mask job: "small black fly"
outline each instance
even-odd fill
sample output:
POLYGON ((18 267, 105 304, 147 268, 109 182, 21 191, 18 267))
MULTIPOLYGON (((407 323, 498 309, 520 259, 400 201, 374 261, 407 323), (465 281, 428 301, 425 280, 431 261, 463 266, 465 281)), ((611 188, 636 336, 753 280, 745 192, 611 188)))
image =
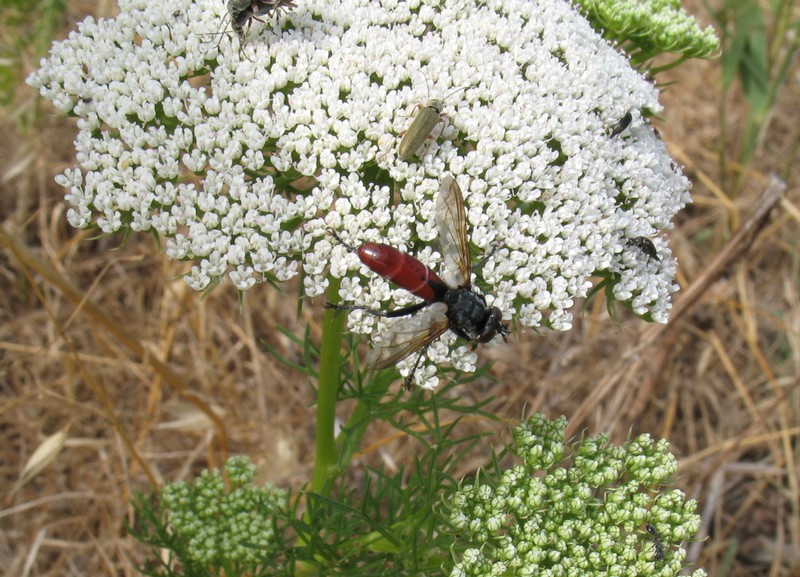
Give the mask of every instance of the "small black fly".
POLYGON ((618 136, 628 128, 631 123, 633 118, 632 114, 629 110, 614 126, 609 134, 611 138, 618 136))
POLYGON ((649 238, 643 236, 639 236, 630 239, 626 242, 626 246, 631 246, 637 248, 650 258, 660 262, 660 257, 659 257, 655 246, 649 238))

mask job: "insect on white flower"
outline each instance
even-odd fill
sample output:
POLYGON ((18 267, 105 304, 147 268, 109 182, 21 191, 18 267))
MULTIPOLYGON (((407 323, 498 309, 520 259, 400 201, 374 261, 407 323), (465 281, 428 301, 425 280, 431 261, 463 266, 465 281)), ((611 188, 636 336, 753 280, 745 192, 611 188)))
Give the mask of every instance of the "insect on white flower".
POLYGON ((628 111, 611 129, 609 134, 611 138, 618 136, 624 132, 630 125, 633 119, 632 111, 628 111))
MULTIPOLYGON (((596 278, 609 279, 613 298, 648 320, 667 322, 677 265, 665 236, 677 211, 689 201, 689 184, 645 119, 659 114, 658 92, 564 0, 414 0, 223 0, 172 0, 168 3, 123 1, 119 18, 86 21, 58 44, 27 81, 60 110, 78 118, 76 166, 63 175, 69 222, 79 228, 98 226, 104 233, 148 231, 164 240, 168 255, 193 267, 185 279, 198 291, 232 280, 241 291, 265 281, 274 284, 303 275, 304 296, 319 297, 339 278, 341 301, 383 310, 412 304, 415 297, 368 270, 356 256, 332 247, 325 231, 332 228, 353 244, 383 242, 409 252, 436 271, 448 288, 458 288, 467 277, 449 277, 434 246, 439 228, 434 215, 440 176, 450 174, 469 189, 465 211, 472 249, 484 253, 501 240, 500 249, 480 273, 493 295, 488 300, 521 328, 569 330, 577 299, 588 297, 596 278), (220 9, 242 45, 255 18, 270 21, 296 4, 290 24, 263 31, 269 42, 250 43, 248 63, 232 54, 210 54, 201 34, 219 25, 220 9), (658 263, 635 246, 623 247, 628 238, 655 234, 658 263), (377 165, 375 159, 391 140, 391 157, 377 165), (415 117, 398 118, 419 102, 415 117)), ((457 344, 455 332, 447 330, 428 349, 416 375, 419 383, 443 361, 462 371, 474 370, 475 352, 457 344)), ((372 335, 382 322, 367 314, 351 314, 348 325, 353 332, 372 335)), ((399 362, 404 375, 415 359, 399 362)))
POLYGON ((362 262, 377 273, 422 299, 423 302, 390 311, 386 311, 353 305, 328 305, 328 307, 343 310, 362 310, 370 314, 387 318, 408 317, 394 323, 369 356, 368 363, 374 369, 386 368, 394 365, 417 351, 422 351, 405 381, 405 386, 408 390, 425 349, 448 329, 474 345, 489 342, 498 334, 505 340, 510 329, 503 322, 500 308, 488 306, 485 298, 474 290, 471 284, 471 261, 463 196, 457 181, 449 174, 442 178, 436 203, 435 218, 444 259, 441 277, 417 259, 388 245, 379 243, 366 243, 357 248, 346 246, 357 253, 362 262))
POLYGON ((296 6, 292 0, 229 0, 228 5, 228 10, 231 21, 231 26, 239 38, 242 45, 245 43, 246 37, 253 20, 264 22, 260 17, 274 14, 277 16, 282 9, 287 11, 296 6))
POLYGON ((661 262, 657 250, 653 242, 649 238, 642 236, 638 236, 628 240, 625 245, 637 248, 649 258, 661 262))
POLYGON ((442 113, 444 106, 444 102, 448 97, 465 88, 461 86, 442 99, 430 99, 426 105, 416 104, 417 113, 405 133, 398 147, 398 157, 402 160, 407 161, 422 151, 423 156, 432 143, 434 130, 440 124, 444 125, 448 118, 442 113), (425 146, 426 141, 432 141, 429 145, 425 146))

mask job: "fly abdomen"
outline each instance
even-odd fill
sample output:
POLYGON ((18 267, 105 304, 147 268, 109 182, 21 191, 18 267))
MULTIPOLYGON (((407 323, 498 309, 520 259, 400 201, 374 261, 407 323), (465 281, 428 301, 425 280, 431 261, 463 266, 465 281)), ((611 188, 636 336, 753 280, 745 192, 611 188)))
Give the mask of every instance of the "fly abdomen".
POLYGON ((380 243, 365 243, 356 250, 361 261, 375 272, 400 287, 429 302, 441 301, 448 289, 446 285, 435 272, 415 258, 388 245, 380 243))

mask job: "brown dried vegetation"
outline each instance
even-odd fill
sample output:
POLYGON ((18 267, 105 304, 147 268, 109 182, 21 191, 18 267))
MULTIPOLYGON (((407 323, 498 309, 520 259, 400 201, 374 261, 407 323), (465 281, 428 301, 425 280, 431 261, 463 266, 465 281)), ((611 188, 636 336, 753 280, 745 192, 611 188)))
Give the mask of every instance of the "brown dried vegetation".
MULTIPOLYGON (((318 343, 320 303, 307 303, 297 320, 292 286, 282 293, 265 284, 249 291, 241 308, 229 285, 202 299, 178 278, 184 268, 164 257, 150 237, 135 236, 119 251, 120 238, 91 239, 66 225, 63 192, 52 179, 73 161, 73 122, 56 114, 22 84, 0 118, 4 138, 0 143, 0 279, 0 429, 5 440, 0 449, 0 573, 7 575, 132 575, 145 550, 122 531, 132 493, 159 483, 193 477, 199 470, 220 465, 221 446, 265 464, 262 480, 297 488, 309 479, 313 457, 313 391, 305 379, 276 362, 260 344, 266 341, 290 358, 298 353, 276 329, 279 325, 301 334, 307 324, 318 343), (37 447, 58 432, 66 433, 63 448, 23 483, 18 480, 37 447), (208 418, 216 414, 226 439, 208 418)), ((754 161, 745 171, 719 163, 719 62, 690 62, 660 80, 676 82, 664 91, 665 115, 657 128, 694 182, 694 205, 683 212, 669 237, 681 265, 675 317, 667 327, 654 327, 624 315, 620 323, 611 321, 599 299, 578 315, 575 329, 565 334, 519 334, 509 345, 482 348, 483 358, 493 360, 496 383, 479 382, 462 394, 495 397, 491 410, 512 420, 525 411, 568 416, 572 432, 610 432, 615 441, 643 431, 668 438, 681 461, 681 486, 701 503, 704 522, 698 541, 689 545, 691 560, 715 575, 796 575, 800 573, 799 457, 800 299, 798 232, 800 194, 792 160, 800 124, 800 85, 788 86, 754 161), (736 232, 762 207, 772 172, 784 178, 789 185, 763 225, 736 245, 736 232), (745 184, 735 196, 720 184, 741 177, 745 184)), ((376 428, 366 455, 379 459, 377 447, 402 464, 416 449, 388 429, 376 428)), ((736 95, 728 102, 727 135, 741 134, 744 104, 736 95)), ((59 35, 72 28, 86 6, 72 2, 59 35)), ((506 424, 483 422, 469 425, 504 432, 506 424)), ((463 470, 475 469, 486 455, 477 455, 463 470)))

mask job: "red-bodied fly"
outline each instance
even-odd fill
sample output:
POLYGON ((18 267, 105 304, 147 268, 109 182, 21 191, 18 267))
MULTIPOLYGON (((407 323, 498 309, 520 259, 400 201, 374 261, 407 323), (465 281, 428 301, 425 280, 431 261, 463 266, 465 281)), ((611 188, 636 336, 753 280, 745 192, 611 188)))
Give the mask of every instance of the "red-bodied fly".
POLYGON ((456 335, 474 344, 490 342, 498 333, 505 340, 510 329, 502 321, 502 314, 498 307, 489 307, 483 295, 476 292, 471 285, 471 265, 464 202, 460 188, 453 176, 447 175, 442 179, 435 209, 435 218, 443 255, 442 277, 419 260, 388 245, 380 243, 366 243, 356 248, 340 242, 357 253, 361 261, 378 274, 422 299, 422 302, 400 309, 386 311, 351 305, 328 305, 328 307, 344 310, 362 310, 370 314, 387 318, 408 317, 398 321, 391 326, 379 345, 371 351, 367 362, 374 370, 392 366, 418 351, 422 351, 405 382, 408 389, 425 348, 448 329, 452 330, 456 335))

